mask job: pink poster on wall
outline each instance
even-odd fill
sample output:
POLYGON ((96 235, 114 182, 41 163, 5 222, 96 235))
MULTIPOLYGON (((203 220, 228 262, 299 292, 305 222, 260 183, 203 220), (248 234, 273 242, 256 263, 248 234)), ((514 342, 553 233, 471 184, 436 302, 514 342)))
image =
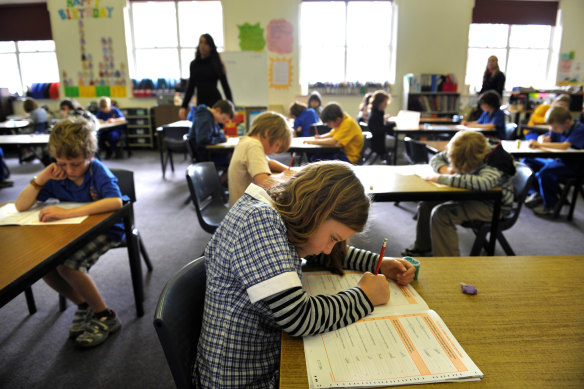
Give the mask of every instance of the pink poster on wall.
POLYGON ((293 36, 293 25, 284 19, 274 19, 276 20, 271 20, 267 27, 267 38, 268 50, 274 52, 282 54, 287 54, 292 52, 293 36))

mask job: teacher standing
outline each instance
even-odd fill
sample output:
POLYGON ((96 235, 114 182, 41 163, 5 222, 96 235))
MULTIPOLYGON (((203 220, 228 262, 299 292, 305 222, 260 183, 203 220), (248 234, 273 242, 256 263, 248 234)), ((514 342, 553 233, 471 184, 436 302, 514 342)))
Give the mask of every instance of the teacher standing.
POLYGON ((211 35, 207 34, 203 34, 200 38, 196 53, 195 58, 190 65, 190 75, 182 105, 179 111, 179 118, 184 121, 187 115, 187 111, 193 94, 196 87, 197 106, 203 104, 211 108, 214 103, 222 99, 222 97, 217 87, 217 81, 220 81, 225 95, 226 100, 233 101, 231 91, 227 79, 224 65, 220 57, 213 39, 211 35))
MULTIPOLYGON (((493 55, 489 57, 485 71, 484 71, 482 87, 479 93, 480 97, 485 91, 494 90, 499 94, 499 98, 502 103, 503 99, 503 95, 505 82, 506 78, 503 72, 500 71, 497 57, 493 55)), ((468 121, 475 121, 479 119, 483 112, 479 103, 477 103, 477 107, 469 116, 468 121)))

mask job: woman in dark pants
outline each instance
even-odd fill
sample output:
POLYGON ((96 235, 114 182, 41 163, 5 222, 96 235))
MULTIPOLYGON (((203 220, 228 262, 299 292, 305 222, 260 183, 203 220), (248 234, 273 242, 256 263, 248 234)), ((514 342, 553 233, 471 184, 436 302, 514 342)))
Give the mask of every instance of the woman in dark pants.
POLYGON ((222 99, 222 97, 217 87, 217 82, 220 81, 225 95, 225 99, 233 102, 231 91, 227 79, 224 65, 220 57, 213 39, 210 34, 203 34, 200 38, 196 53, 195 58, 190 65, 190 76, 182 105, 179 111, 179 118, 185 121, 191 99, 196 88, 197 105, 203 104, 211 108, 214 103, 222 99))

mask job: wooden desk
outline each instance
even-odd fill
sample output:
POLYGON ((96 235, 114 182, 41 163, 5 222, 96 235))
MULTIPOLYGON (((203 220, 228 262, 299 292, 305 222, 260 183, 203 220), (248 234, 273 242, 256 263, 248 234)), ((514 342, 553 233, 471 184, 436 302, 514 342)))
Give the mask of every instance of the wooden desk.
POLYGON ((422 124, 441 124, 450 125, 459 124, 460 120, 455 120, 452 116, 448 117, 425 117, 421 116, 420 119, 419 123, 422 124))
POLYGON ((12 134, 16 133, 21 129, 28 127, 31 124, 26 120, 6 120, 8 121, 0 122, 0 133, 12 134))
MULTIPOLYGON (((490 200, 494 202, 493 214, 488 252, 489 255, 494 255, 501 205, 501 190, 497 188, 483 192, 446 186, 440 187, 424 180, 419 176, 412 174, 414 168, 409 165, 396 166, 380 165, 372 165, 368 166, 355 166, 354 170, 364 186, 366 193, 372 195, 374 201, 444 201, 455 200, 459 201, 468 200, 490 200)), ((431 167, 426 164, 428 173, 432 173, 431 167)))
POLYGON ((397 164, 397 155, 399 136, 402 135, 402 137, 416 135, 421 136, 436 135, 440 135, 444 134, 452 136, 457 132, 463 130, 471 130, 485 133, 496 134, 496 129, 491 130, 474 128, 470 128, 462 125, 420 125, 419 128, 406 129, 402 128, 394 128, 394 132, 396 140, 394 144, 393 157, 393 164, 397 164))
MULTIPOLYGON (((131 203, 126 203, 122 208, 112 213, 106 213, 90 216, 80 224, 43 226, 0 226, 0 308, 65 260, 69 256, 88 242, 98 233, 106 230, 123 218, 124 222, 137 315, 142 316, 144 312, 143 307, 143 289, 141 265, 137 243, 132 232, 133 207, 131 203)), ((33 306, 31 312, 36 311, 33 306)))
MULTIPOLYGON (((431 384, 422 387, 449 388, 472 388, 476 387, 501 388, 584 388, 584 285, 584 256, 516 256, 512 257, 487 257, 421 258, 420 277, 412 284, 431 308, 438 313, 465 350, 484 374, 484 379, 476 382, 431 384), (470 296, 461 293, 460 282, 470 283, 478 289, 478 295, 470 296)), ((280 370, 280 389, 307 388, 308 384, 302 339, 283 334, 280 370)))
POLYGON ((31 134, 5 135, 0 135, 0 145, 10 145, 23 146, 40 145, 44 145, 48 144, 49 138, 49 134, 36 134, 31 134))
POLYGON ((546 124, 538 124, 534 125, 530 125, 532 126, 526 125, 522 125, 521 128, 521 132, 524 130, 528 130, 536 132, 542 134, 550 131, 550 126, 546 124))

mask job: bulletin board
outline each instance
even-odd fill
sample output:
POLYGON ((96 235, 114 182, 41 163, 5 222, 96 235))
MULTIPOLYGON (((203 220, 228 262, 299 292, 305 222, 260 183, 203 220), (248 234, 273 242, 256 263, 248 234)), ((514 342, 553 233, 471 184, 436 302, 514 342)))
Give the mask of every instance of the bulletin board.
POLYGON ((238 106, 268 106, 268 64, 266 52, 238 51, 228 51, 220 54, 226 68, 227 78, 233 95, 234 103, 238 106))

